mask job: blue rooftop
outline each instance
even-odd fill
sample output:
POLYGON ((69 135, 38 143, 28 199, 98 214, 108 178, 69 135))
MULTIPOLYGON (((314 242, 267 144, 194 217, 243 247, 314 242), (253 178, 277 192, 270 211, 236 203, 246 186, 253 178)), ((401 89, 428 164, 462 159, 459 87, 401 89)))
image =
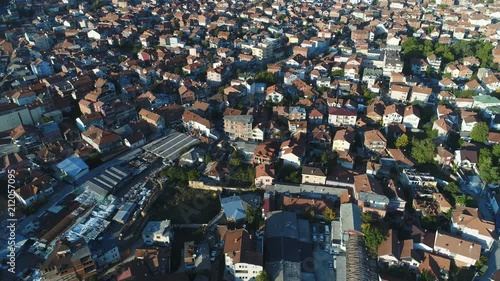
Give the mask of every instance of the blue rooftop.
POLYGON ((235 221, 239 221, 245 218, 246 214, 245 209, 247 205, 247 204, 243 202, 239 196, 230 196, 232 197, 221 198, 221 204, 227 219, 231 219, 235 221))
POLYGON ((68 175, 76 178, 83 172, 84 174, 86 170, 88 172, 89 167, 88 166, 82 159, 76 156, 72 156, 64 160, 55 166, 59 169, 63 171, 68 175))

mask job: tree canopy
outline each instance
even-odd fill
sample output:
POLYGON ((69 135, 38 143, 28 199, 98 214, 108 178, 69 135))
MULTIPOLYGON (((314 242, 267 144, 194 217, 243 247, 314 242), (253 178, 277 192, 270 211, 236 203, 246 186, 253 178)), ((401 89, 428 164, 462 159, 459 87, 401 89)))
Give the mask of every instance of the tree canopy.
POLYGON ((412 156, 419 164, 423 164, 430 163, 434 160, 436 146, 432 139, 426 138, 427 139, 419 140, 414 140, 412 150, 411 149, 412 156))
POLYGON ((409 143, 409 139, 407 135, 406 134, 402 134, 396 141, 396 147, 398 147, 399 148, 408 146, 409 143))
POLYGON ((269 275, 268 275, 266 271, 262 271, 257 275, 255 280, 258 281, 271 281, 271 279, 269 275))
POLYGON ((248 224, 252 226, 255 226, 259 221, 260 216, 259 211, 257 208, 249 206, 246 206, 245 213, 246 215, 245 219, 248 224))
POLYGON ((500 160, 496 150, 494 151, 492 147, 491 151, 489 148, 484 148, 480 150, 479 154, 478 165, 480 178, 487 183, 496 184, 500 184, 500 160))
POLYGON ((334 220, 335 218, 335 213, 331 208, 327 207, 326 208, 323 214, 323 217, 326 222, 330 222, 334 220))
POLYGON ((271 85, 276 83, 275 75, 273 73, 266 71, 262 72, 260 72, 256 74, 255 79, 257 82, 266 83, 267 85, 271 85))
POLYGON ((363 239, 368 250, 369 255, 376 258, 377 254, 379 245, 386 239, 386 236, 378 223, 374 220, 370 214, 363 214, 362 217, 363 221, 362 225, 363 239))
POLYGON ((459 40, 450 46, 440 43, 434 43, 430 40, 422 40, 412 37, 404 41, 402 45, 403 54, 408 58, 422 58, 434 54, 437 56, 441 57, 444 64, 451 62, 455 60, 459 60, 469 56, 473 56, 479 59, 481 63, 480 67, 493 67, 493 62, 492 51, 494 47, 490 42, 484 41, 471 41, 459 40))
POLYGON ((470 134, 470 138, 475 141, 483 143, 486 142, 488 135, 489 130, 488 125, 484 122, 479 122, 475 124, 470 134))

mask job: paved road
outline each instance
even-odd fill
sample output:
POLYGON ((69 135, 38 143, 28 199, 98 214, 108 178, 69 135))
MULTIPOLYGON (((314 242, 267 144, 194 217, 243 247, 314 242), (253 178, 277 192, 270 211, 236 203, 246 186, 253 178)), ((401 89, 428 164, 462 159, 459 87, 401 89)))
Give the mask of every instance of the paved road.
POLYGON ((498 241, 495 241, 492 247, 491 252, 488 258, 488 270, 485 274, 484 276, 479 276, 475 278, 475 281, 489 281, 492 275, 499 269, 500 269, 500 249, 498 246, 498 241))

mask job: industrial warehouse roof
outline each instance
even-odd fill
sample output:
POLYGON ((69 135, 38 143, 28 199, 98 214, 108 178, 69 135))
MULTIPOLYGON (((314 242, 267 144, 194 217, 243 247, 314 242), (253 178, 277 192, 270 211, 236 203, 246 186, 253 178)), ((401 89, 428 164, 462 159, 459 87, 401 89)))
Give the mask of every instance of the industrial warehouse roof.
POLYGON ((157 140, 152 142, 144 147, 145 150, 165 159, 171 160, 175 160, 179 158, 182 151, 187 148, 194 146, 200 143, 200 140, 197 139, 184 134, 172 131, 165 136, 157 140))
POLYGON ((105 196, 114 189, 123 183, 124 179, 126 179, 130 174, 130 172, 123 168, 118 166, 114 166, 107 169, 103 172, 98 175, 94 178, 87 181, 83 186, 87 189, 93 191, 102 196, 105 196))

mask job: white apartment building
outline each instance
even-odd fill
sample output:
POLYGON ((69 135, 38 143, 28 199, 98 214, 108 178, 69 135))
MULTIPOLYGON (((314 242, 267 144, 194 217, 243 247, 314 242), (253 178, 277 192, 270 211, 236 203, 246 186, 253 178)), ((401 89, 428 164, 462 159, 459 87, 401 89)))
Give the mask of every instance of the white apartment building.
POLYGON ((252 244, 249 233, 244 229, 239 229, 227 232, 225 237, 224 250, 226 269, 229 273, 233 275, 235 281, 243 281, 254 280, 259 273, 263 270, 263 259, 262 254, 252 250, 252 244))
POLYGON ((165 245, 170 244, 173 238, 174 233, 173 232, 173 228, 170 220, 165 220, 163 221, 150 221, 145 228, 142 233, 142 238, 146 245, 165 245))

